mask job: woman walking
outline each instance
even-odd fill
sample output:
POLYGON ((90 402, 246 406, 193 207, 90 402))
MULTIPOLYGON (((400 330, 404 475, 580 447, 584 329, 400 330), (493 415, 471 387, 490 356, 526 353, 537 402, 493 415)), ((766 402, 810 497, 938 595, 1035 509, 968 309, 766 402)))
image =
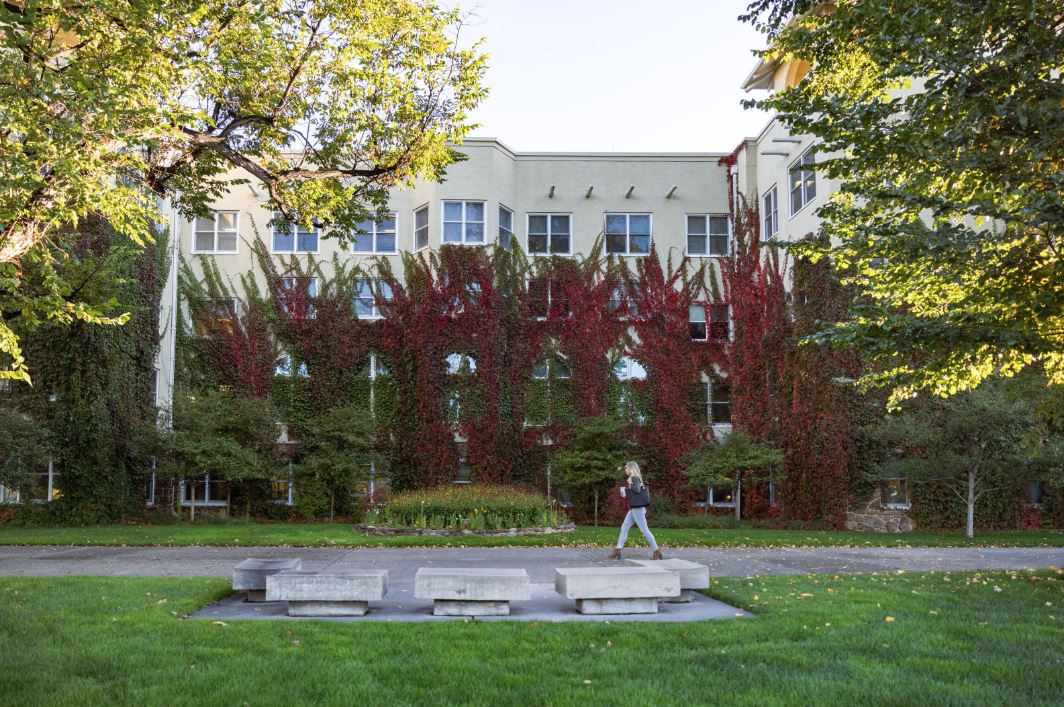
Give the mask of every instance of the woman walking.
POLYGON ((646 524, 646 510, 650 503, 649 491, 642 478, 638 463, 634 461, 628 461, 625 467, 625 471, 627 478, 626 484, 620 488, 621 495, 628 500, 629 509, 622 524, 617 544, 610 556, 611 559, 621 559, 621 551, 627 540, 628 532, 632 525, 637 525, 653 552, 652 559, 657 560, 664 559, 654 537, 646 524))

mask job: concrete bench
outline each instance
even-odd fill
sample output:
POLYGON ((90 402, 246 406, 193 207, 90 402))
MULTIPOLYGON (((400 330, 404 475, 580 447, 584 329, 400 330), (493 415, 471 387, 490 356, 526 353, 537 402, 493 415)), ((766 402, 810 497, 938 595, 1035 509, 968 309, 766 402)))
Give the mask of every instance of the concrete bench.
POLYGON ((288 601, 288 616, 311 617, 360 616, 367 614, 369 601, 381 601, 387 591, 388 571, 383 569, 342 572, 315 572, 291 570, 271 575, 267 578, 266 601, 288 601))
POLYGON ((249 558, 236 565, 233 571, 233 591, 246 591, 246 601, 253 602, 265 602, 266 585, 267 577, 287 570, 300 570, 302 565, 301 559, 269 559, 249 558))
POLYGON ((650 560, 630 559, 626 561, 628 565, 658 568, 677 573, 679 578, 681 592, 678 597, 662 597, 661 600, 672 603, 691 602, 694 597, 694 590, 709 588, 709 570, 708 566, 680 559, 671 558, 662 560, 650 560))
POLYGON ((629 614, 658 612, 658 597, 678 597, 680 593, 680 582, 678 573, 652 567, 627 566, 615 567, 559 568, 555 569, 555 588, 558 593, 576 601, 576 610, 583 614, 629 614))
POLYGON ((415 579, 415 598, 433 600, 433 614, 437 616, 509 616, 509 601, 530 600, 531 596, 529 576, 524 569, 458 568, 423 568, 417 571, 415 579))

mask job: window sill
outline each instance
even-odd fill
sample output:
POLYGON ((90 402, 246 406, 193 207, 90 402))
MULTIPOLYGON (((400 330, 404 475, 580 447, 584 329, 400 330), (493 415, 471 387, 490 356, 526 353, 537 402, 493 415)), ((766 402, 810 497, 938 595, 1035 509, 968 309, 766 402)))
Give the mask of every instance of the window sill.
POLYGON ((195 251, 191 251, 191 255, 207 255, 211 256, 228 255, 235 255, 239 254, 238 251, 195 251))
MULTIPOLYGON (((226 507, 228 504, 224 501, 198 501, 194 504, 198 507, 226 507)), ((183 507, 190 507, 192 504, 188 501, 182 501, 180 505, 183 507)))
POLYGON ((883 504, 883 508, 887 510, 910 510, 912 505, 907 503, 905 504, 883 504))
POLYGON ((709 258, 724 258, 731 257, 731 253, 721 254, 701 254, 685 253, 685 256, 691 258, 698 258, 702 259, 709 258))

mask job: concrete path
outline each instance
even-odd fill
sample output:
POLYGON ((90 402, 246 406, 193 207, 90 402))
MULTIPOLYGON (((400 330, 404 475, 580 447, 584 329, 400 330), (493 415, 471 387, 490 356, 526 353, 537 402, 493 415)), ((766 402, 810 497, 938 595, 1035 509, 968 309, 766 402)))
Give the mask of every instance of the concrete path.
MULTIPOLYGON (((305 570, 388 568, 391 584, 412 584, 418 566, 461 567, 479 566, 525 568, 534 583, 553 583, 555 567, 613 564, 604 548, 291 548, 183 547, 88 547, 0 546, 0 576, 55 576, 80 575, 127 576, 231 576, 233 565, 249 557, 299 557, 305 570)), ((732 549, 668 548, 665 555, 707 564, 713 576, 732 576, 825 573, 846 573, 901 570, 913 571, 1048 568, 1064 566, 1064 548, 744 548, 732 549)), ((625 557, 649 557, 647 548, 626 549, 625 557)))

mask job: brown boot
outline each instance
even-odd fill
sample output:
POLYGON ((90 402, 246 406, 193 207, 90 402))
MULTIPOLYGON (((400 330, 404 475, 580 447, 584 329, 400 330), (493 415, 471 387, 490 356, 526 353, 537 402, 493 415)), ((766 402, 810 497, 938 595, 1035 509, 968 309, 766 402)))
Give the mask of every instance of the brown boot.
POLYGON ((608 559, 614 559, 618 560, 621 559, 621 553, 620 549, 616 548, 610 554, 608 559))
POLYGON ((659 548, 653 552, 651 560, 662 560, 663 556, 659 548))

